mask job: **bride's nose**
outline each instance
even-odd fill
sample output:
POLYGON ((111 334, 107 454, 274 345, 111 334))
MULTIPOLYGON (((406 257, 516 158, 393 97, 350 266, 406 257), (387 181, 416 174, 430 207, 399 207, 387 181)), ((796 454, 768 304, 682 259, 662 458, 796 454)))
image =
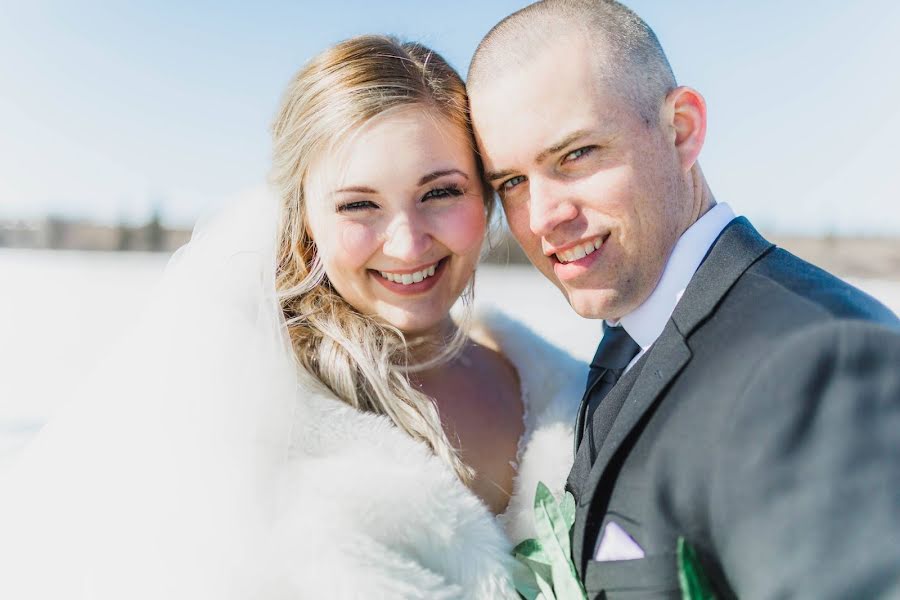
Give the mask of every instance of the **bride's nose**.
POLYGON ((385 238, 382 250, 386 256, 408 263, 415 263, 417 259, 421 259, 431 248, 433 244, 433 239, 424 219, 411 215, 404 214, 394 219, 388 227, 385 233, 385 238))

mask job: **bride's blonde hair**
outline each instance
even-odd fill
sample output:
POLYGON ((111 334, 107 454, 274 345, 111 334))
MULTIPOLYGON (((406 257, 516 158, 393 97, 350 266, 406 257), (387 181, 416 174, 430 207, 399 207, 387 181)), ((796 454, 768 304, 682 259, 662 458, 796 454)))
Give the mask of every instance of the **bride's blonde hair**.
MULTIPOLYGON (((472 138, 465 87, 461 78, 440 55, 417 43, 401 43, 387 36, 361 36, 337 44, 315 57, 298 72, 288 87, 273 127, 274 156, 272 178, 281 196, 281 223, 279 230, 276 283, 294 351, 300 364, 347 404, 358 409, 388 416, 400 429, 429 446, 468 484, 474 474, 445 435, 434 400, 413 387, 408 376, 412 369, 433 366, 449 358, 464 345, 466 337, 461 327, 443 349, 419 365, 410 366, 409 345, 402 332, 377 318, 358 312, 335 291, 328 281, 306 223, 306 202, 317 200, 311 197, 310 168, 366 123, 389 110, 419 105, 461 127, 472 138)), ((490 212, 492 195, 485 186, 486 211, 490 212)))

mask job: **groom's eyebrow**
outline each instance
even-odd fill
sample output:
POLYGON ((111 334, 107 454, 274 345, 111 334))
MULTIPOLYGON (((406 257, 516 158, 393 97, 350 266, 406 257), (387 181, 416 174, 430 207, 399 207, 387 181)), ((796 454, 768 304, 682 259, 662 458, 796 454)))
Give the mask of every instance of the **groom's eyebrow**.
POLYGON ((535 157, 535 162, 541 163, 551 156, 563 150, 580 139, 589 135, 590 130, 582 129, 569 134, 561 140, 542 151, 535 157))
POLYGON ((505 178, 514 173, 514 171, 510 170, 503 170, 499 171, 489 171, 485 173, 485 178, 489 181, 487 182, 492 182, 496 180, 505 178))
MULTIPOLYGON (((551 156, 559 152, 578 141, 580 139, 589 135, 592 131, 588 129, 581 129, 567 135, 564 138, 538 153, 533 161, 539 164, 545 161, 551 156)), ((485 173, 486 179, 490 182, 507 177, 516 173, 514 170, 501 170, 497 171, 489 171, 485 173)))

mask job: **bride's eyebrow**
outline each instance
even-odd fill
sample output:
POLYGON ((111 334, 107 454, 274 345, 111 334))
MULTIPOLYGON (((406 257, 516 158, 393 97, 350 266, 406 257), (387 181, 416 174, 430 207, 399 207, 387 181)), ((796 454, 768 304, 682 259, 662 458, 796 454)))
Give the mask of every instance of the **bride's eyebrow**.
POLYGON ((422 186, 441 177, 448 175, 458 175, 468 180, 468 175, 465 173, 457 169, 447 169, 435 171, 424 176, 418 181, 418 186, 422 186))
MULTIPOLYGON (((421 177, 417 185, 422 186, 435 180, 448 175, 457 175, 467 180, 469 179, 468 175, 459 169, 444 169, 431 172, 421 177)), ((350 193, 378 194, 377 190, 367 186, 347 186, 335 190, 333 194, 350 193)))
POLYGON ((377 191, 370 187, 364 186, 351 186, 347 187, 341 188, 334 192, 335 194, 344 193, 356 193, 377 194, 377 191))

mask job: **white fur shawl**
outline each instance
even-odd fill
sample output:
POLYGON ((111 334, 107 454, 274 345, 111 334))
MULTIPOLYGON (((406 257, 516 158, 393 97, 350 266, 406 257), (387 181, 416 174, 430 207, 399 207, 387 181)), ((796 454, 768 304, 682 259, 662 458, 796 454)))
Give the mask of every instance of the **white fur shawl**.
POLYGON ((518 370, 526 408, 525 432, 519 446, 519 467, 507 513, 496 518, 425 446, 410 439, 386 418, 357 411, 324 394, 307 392, 293 437, 291 468, 286 472, 273 555, 278 578, 273 587, 287 598, 363 598, 481 599, 518 598, 509 579, 510 550, 519 540, 533 536, 532 507, 536 483, 541 480, 560 495, 572 462, 572 429, 586 374, 586 366, 500 313, 481 315, 472 336, 500 349, 518 370))

